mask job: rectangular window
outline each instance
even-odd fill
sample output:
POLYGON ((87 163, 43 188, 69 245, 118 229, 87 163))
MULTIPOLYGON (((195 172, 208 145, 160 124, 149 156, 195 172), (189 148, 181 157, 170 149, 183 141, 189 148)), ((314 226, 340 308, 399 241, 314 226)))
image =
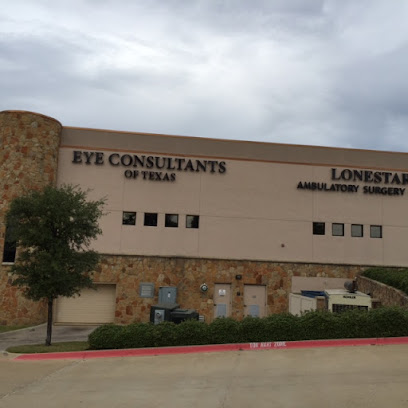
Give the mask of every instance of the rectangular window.
POLYGON ((186 228, 193 228, 198 229, 199 227, 199 216, 197 215, 187 215, 186 218, 186 228))
POLYGON ((145 213, 144 216, 144 225, 147 226, 157 226, 158 214, 156 213, 145 213))
POLYGON ((313 222, 313 235, 325 235, 325 223, 323 222, 313 222))
POLYGON ((11 238, 12 227, 8 226, 7 225, 6 229, 3 254, 3 260, 1 260, 5 263, 13 263, 15 262, 16 252, 17 244, 16 246, 16 241, 11 238))
POLYGON ((344 236, 344 224, 342 223, 333 223, 332 226, 332 236, 344 236))
POLYGON ((178 215, 176 214, 165 214, 165 227, 169 227, 176 228, 178 227, 178 215))
POLYGON ((359 224, 352 224, 351 227, 351 236, 354 237, 363 237, 363 225, 359 224))
POLYGON ((124 210, 122 218, 122 225, 135 225, 136 223, 136 212, 125 212, 124 210))
POLYGON ((376 225, 371 225, 370 228, 370 237, 373 238, 382 238, 382 226, 376 225))

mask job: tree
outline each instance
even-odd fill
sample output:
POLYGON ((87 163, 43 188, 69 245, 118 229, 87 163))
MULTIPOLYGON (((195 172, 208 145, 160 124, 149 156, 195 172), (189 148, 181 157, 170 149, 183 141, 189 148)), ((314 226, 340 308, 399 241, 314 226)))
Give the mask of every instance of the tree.
POLYGON ((58 188, 50 186, 41 191, 32 191, 12 201, 6 217, 7 225, 12 226, 11 231, 18 245, 18 256, 11 270, 15 277, 12 284, 22 288, 25 297, 35 301, 46 300, 48 307, 47 335, 45 345, 51 345, 53 310, 53 302, 58 296, 72 297, 80 292, 81 288, 92 287, 92 272, 99 261, 99 255, 90 248, 91 241, 101 233, 98 222, 103 213, 104 200, 87 201, 87 193, 76 187, 65 185, 58 188))

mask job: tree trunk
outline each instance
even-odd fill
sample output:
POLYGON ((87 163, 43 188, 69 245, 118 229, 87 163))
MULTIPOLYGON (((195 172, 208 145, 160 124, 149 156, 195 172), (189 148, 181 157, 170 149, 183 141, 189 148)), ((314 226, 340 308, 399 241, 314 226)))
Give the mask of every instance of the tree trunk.
POLYGON ((45 345, 48 346, 52 345, 51 344, 52 327, 53 313, 53 299, 48 299, 48 312, 47 331, 47 336, 45 341, 45 345))

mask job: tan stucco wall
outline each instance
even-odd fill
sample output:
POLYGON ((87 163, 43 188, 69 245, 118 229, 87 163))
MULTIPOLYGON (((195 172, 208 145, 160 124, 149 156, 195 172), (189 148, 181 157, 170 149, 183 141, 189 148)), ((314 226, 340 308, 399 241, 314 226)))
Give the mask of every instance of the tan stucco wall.
MULTIPOLYGON (((55 184, 56 180, 58 151, 62 126, 59 122, 46 116, 29 112, 11 111, 2 111, 0 115, 0 192, 1 196, 0 205, 0 256, 2 261, 5 232, 5 218, 8 207, 12 199, 31 189, 40 189, 49 184, 55 184)), ((45 309, 41 303, 30 302, 24 299, 20 290, 10 285, 11 281, 9 274, 10 267, 0 263, 0 324, 15 324, 38 323, 45 320, 45 309)))
POLYGON ((130 151, 136 152, 165 153, 172 155, 176 155, 204 157, 215 157, 228 159, 249 160, 284 163, 296 163, 329 166, 344 166, 404 170, 408 168, 407 162, 408 153, 325 147, 242 141, 154 134, 135 132, 126 132, 68 127, 63 127, 61 146, 73 146, 85 150, 93 150, 97 145, 100 149, 121 151, 125 148, 130 151))
MULTIPOLYGON (((330 185, 337 182, 330 179, 332 166, 321 165, 232 160, 225 159, 227 171, 223 174, 211 173, 177 172, 175 182, 157 182, 140 179, 126 179, 123 172, 129 168, 121 166, 115 167, 108 164, 107 157, 117 150, 102 150, 105 156, 105 165, 72 164, 73 152, 77 148, 63 147, 60 151, 59 184, 69 182, 93 189, 92 198, 107 197, 107 214, 101 222, 104 233, 94 246, 98 251, 111 254, 173 256, 209 258, 345 264, 403 266, 408 264, 408 254, 405 250, 405 243, 408 239, 408 220, 404 215, 408 201, 408 188, 402 196, 387 196, 363 194, 363 188, 366 184, 361 182, 351 183, 360 186, 357 193, 328 192, 297 189, 298 183, 308 181, 324 182, 330 185), (159 212, 159 226, 151 228, 143 226, 143 212, 159 212), (164 228, 164 213, 175 213, 180 215, 180 228, 164 228), (200 214, 200 227, 197 231, 184 228, 186 214, 200 214), (121 226, 122 211, 137 211, 136 226, 121 226), (312 234, 312 221, 326 222, 326 235, 319 236, 312 234), (331 223, 345 223, 345 237, 336 237, 331 235, 331 223), (369 225, 382 225, 384 238, 378 239, 370 238, 369 225), (351 237, 351 224, 364 224, 364 234, 362 238, 351 237)), ((364 163, 365 152, 359 152, 364 163)), ((156 154, 166 157, 167 151, 156 154)), ((122 150, 119 154, 126 154, 129 150, 122 150)), ((92 151, 99 151, 96 146, 92 151)), ((385 159, 390 154, 384 153, 385 159)))
MULTIPOLYGON (((243 318, 243 288, 245 284, 265 285, 267 293, 267 314, 287 311, 292 277, 310 277, 351 279, 368 265, 407 266, 408 254, 405 250, 408 234, 408 220, 404 217, 408 194, 393 197, 303 190, 296 189, 299 181, 331 182, 330 168, 362 168, 407 172, 408 154, 218 140, 66 128, 53 119, 31 112, 0 112, 1 167, 0 184, 3 199, 0 208, 0 250, 4 240, 4 215, 10 200, 28 188, 41 188, 49 183, 69 183, 92 189, 89 196, 92 200, 107 197, 106 215, 100 223, 104 233, 93 246, 105 256, 95 275, 95 282, 116 284, 116 323, 148 320, 150 305, 157 303, 158 286, 178 286, 178 301, 182 307, 197 309, 208 321, 212 319, 214 308, 212 299, 214 283, 231 283, 233 298, 233 317, 243 318), (126 153, 217 160, 226 162, 226 173, 178 171, 174 182, 157 182, 139 179, 125 179, 123 166, 72 164, 74 150, 101 151, 107 156, 111 153, 126 153), (145 299, 138 296, 140 282, 153 282, 156 288, 154 299, 145 299), (143 227, 143 212, 159 212, 159 227, 143 227), (122 211, 137 211, 137 226, 122 226, 122 211), (164 228, 165 213, 180 214, 179 228, 164 228), (200 229, 185 229, 185 217, 188 213, 200 216, 200 229), (365 234, 363 238, 351 238, 350 230, 351 223, 364 224, 365 234), (326 236, 317 236, 312 234, 312 221, 326 222, 326 236), (332 237, 331 222, 345 223, 345 237, 332 237), (369 238, 370 224, 383 226, 383 239, 369 238), (205 282, 211 288, 205 295, 199 291, 199 285, 205 282), (243 275, 243 280, 235 280, 236 274, 243 275)), ((9 266, 2 264, 0 271, 0 324, 34 323, 45 319, 45 310, 42 304, 28 304, 17 289, 10 286, 9 266)), ((354 183, 362 189, 365 183, 354 183)))

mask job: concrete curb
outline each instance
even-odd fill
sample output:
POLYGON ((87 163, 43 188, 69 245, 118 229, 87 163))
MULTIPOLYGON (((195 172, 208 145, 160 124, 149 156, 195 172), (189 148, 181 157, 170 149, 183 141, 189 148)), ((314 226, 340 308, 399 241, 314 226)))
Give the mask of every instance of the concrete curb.
POLYGON ((64 359, 81 359, 133 357, 184 354, 230 351, 238 351, 261 350, 284 349, 314 348, 325 347, 365 346, 366 345, 397 345, 408 344, 408 337, 396 337, 394 338, 345 339, 335 340, 319 340, 268 342, 244 343, 191 346, 171 347, 153 348, 131 349, 109 350, 84 351, 78 352, 67 352, 36 354, 23 354, 14 358, 14 360, 23 361, 55 360, 64 359))

